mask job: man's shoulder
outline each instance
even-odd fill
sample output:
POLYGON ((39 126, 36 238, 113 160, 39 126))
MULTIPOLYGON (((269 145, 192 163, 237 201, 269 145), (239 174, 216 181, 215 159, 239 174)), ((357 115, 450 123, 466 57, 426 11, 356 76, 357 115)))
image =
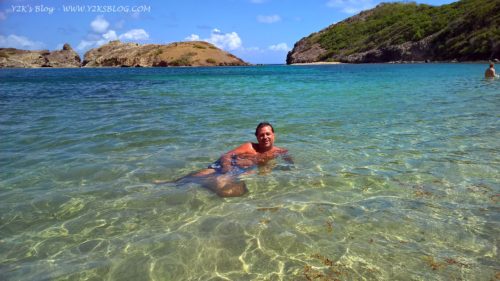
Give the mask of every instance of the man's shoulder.
POLYGON ((238 147, 238 150, 243 153, 250 153, 255 152, 255 144, 251 142, 247 142, 245 143, 244 143, 238 147))

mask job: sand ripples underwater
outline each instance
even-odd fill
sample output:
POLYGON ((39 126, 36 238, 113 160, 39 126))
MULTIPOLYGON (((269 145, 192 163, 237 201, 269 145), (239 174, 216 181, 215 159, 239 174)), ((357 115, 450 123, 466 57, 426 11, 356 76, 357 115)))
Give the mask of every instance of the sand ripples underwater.
POLYGON ((484 65, 469 64, 279 66, 218 68, 102 69, 68 69, 0 70, 0 274, 2 280, 438 280, 493 280, 500 278, 498 251, 500 186, 499 181, 499 134, 500 80, 483 80, 484 65), (277 133, 276 145, 288 148, 296 164, 291 170, 279 159, 256 174, 243 176, 250 193, 242 197, 223 199, 193 183, 154 185, 154 179, 172 180, 205 167, 226 151, 245 141, 253 140, 254 127, 262 120, 272 121, 277 133))

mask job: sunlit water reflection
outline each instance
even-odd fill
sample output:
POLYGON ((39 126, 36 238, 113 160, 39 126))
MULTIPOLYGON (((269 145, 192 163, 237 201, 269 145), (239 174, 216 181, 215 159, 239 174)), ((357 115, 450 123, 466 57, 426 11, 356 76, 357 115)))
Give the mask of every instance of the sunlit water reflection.
POLYGON ((218 68, 0 70, 0 276, 5 280, 353 280, 494 280, 500 276, 498 252, 499 222, 499 130, 500 80, 486 81, 481 76, 486 66, 477 64, 429 64, 423 65, 343 65, 300 67, 282 66, 218 68), (276 130, 276 144, 288 148, 295 161, 294 169, 281 169, 279 159, 274 170, 243 176, 250 193, 242 197, 223 199, 194 183, 181 185, 151 183, 156 179, 173 180, 205 167, 226 151, 254 138, 253 129, 262 120, 272 121, 276 130))

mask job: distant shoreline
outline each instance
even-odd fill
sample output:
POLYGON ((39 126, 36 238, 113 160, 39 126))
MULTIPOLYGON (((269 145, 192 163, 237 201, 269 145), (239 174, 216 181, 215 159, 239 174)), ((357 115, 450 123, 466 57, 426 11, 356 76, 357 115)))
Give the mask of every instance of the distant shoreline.
POLYGON ((289 64, 293 66, 294 65, 298 66, 303 65, 327 65, 340 64, 344 64, 340 62, 312 62, 310 63, 297 63, 289 64))
POLYGON ((303 63, 299 63, 287 64, 293 66, 295 65, 298 66, 305 65, 303 66, 312 65, 326 65, 349 64, 487 64, 491 62, 495 63, 499 63, 500 62, 496 59, 492 60, 486 60, 464 61, 458 61, 454 60, 448 61, 394 61, 384 62, 354 63, 332 62, 317 62, 303 63))
POLYGON ((499 63, 498 60, 494 60, 490 61, 486 60, 478 60, 476 61, 432 61, 428 62, 422 61, 407 61, 385 62, 363 63, 354 63, 332 62, 313 62, 309 63, 279 64, 253 64, 237 66, 232 66, 228 65, 224 66, 204 66, 200 65, 184 66, 169 66, 165 67, 159 66, 143 66, 139 67, 135 66, 103 66, 81 67, 83 66, 75 67, 6 67, 0 66, 0 70, 3 69, 120 69, 131 68, 135 69, 146 68, 144 69, 153 68, 195 68, 202 67, 200 68, 237 67, 255 67, 279 65, 296 66, 304 66, 327 65, 345 65, 349 64, 356 65, 383 64, 488 64, 491 62, 495 63, 499 63))

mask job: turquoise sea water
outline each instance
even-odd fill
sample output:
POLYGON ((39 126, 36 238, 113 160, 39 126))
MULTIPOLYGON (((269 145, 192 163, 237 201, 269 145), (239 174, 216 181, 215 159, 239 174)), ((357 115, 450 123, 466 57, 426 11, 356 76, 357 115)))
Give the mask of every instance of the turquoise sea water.
POLYGON ((500 80, 483 80, 485 64, 448 64, 285 66, 198 68, 108 69, 0 69, 0 280, 493 280, 500 278, 499 248, 500 226, 500 121, 500 80), (238 198, 221 198, 194 183, 182 186, 152 184, 155 179, 172 180, 205 167, 225 152, 246 141, 253 141, 255 125, 264 120, 272 122, 276 130, 276 145, 288 148, 295 161, 294 170, 279 169, 279 160, 270 166, 274 170, 243 176, 250 193, 238 198))

